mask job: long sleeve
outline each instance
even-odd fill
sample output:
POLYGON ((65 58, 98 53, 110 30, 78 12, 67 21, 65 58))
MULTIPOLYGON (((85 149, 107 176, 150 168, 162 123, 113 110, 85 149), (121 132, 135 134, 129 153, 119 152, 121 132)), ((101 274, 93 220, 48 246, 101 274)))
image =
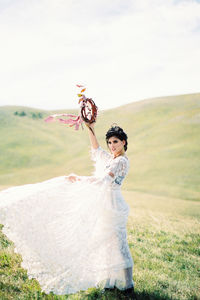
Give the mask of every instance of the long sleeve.
POLYGON ((107 171, 109 178, 110 181, 115 184, 120 185, 128 172, 129 166, 128 159, 124 157, 121 156, 113 160, 113 161, 109 167, 108 167, 107 171), (113 174, 113 176, 109 175, 109 173, 113 174))
POLYGON ((97 149, 91 148, 91 159, 94 161, 100 160, 102 161, 106 161, 110 159, 111 159, 112 156, 100 146, 97 149))
POLYGON ((122 183, 123 180, 128 172, 129 166, 129 162, 127 157, 125 156, 120 156, 114 159, 114 157, 106 151, 99 146, 97 149, 91 148, 91 157, 92 159, 95 163, 95 170, 93 178, 91 178, 91 181, 94 181, 103 182, 113 187, 119 187, 122 183))

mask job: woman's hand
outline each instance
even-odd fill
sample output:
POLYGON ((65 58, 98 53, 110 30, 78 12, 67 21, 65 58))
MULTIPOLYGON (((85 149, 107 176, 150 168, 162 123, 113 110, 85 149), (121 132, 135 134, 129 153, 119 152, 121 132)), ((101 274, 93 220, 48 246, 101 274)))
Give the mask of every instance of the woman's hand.
POLYGON ((90 128, 94 131, 95 122, 92 123, 84 122, 85 124, 88 128, 89 129, 90 128))
POLYGON ((79 179, 78 177, 73 175, 69 175, 69 177, 68 175, 66 179, 73 183, 73 182, 80 181, 80 177, 79 179))

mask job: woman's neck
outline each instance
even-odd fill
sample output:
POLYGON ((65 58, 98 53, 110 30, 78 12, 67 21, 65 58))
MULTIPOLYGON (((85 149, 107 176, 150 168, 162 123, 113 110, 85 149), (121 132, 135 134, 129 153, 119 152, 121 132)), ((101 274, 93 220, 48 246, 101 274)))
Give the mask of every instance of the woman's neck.
POLYGON ((120 152, 115 154, 113 154, 113 157, 114 159, 119 156, 124 156, 125 154, 125 152, 123 151, 120 152))

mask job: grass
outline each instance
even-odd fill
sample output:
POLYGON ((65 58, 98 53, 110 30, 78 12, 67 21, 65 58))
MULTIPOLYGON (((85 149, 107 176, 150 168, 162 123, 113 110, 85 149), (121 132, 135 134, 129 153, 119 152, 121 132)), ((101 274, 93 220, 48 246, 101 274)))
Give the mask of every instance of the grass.
POLYGON ((163 197, 149 195, 140 193, 126 192, 126 197, 131 206, 131 212, 128 226, 129 238, 129 243, 135 264, 134 276, 138 293, 141 295, 147 294, 143 299, 150 299, 148 295, 154 295, 152 299, 199 299, 200 295, 200 234, 199 230, 200 208, 200 204, 196 202, 191 202, 178 199, 170 199, 163 197))

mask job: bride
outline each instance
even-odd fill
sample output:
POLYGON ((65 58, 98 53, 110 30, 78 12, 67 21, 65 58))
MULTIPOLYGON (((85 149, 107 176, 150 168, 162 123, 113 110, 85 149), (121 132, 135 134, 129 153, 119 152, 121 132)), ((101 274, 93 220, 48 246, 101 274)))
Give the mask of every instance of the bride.
POLYGON ((36 278, 45 292, 53 292, 57 294, 64 294, 75 293, 95 286, 107 289, 117 288, 125 291, 132 296, 134 283, 132 277, 133 262, 127 241, 126 225, 129 211, 129 207, 124 200, 120 189, 122 182, 127 174, 129 166, 129 162, 125 152, 127 148, 127 134, 118 126, 113 126, 106 132, 106 140, 110 153, 100 147, 95 134, 94 123, 87 125, 91 144, 91 156, 95 164, 95 171, 93 176, 80 176, 73 174, 58 177, 38 183, 12 187, 0 192, 0 223, 4 224, 3 231, 15 244, 15 251, 21 254, 23 259, 22 266, 27 269, 29 278, 36 278))

